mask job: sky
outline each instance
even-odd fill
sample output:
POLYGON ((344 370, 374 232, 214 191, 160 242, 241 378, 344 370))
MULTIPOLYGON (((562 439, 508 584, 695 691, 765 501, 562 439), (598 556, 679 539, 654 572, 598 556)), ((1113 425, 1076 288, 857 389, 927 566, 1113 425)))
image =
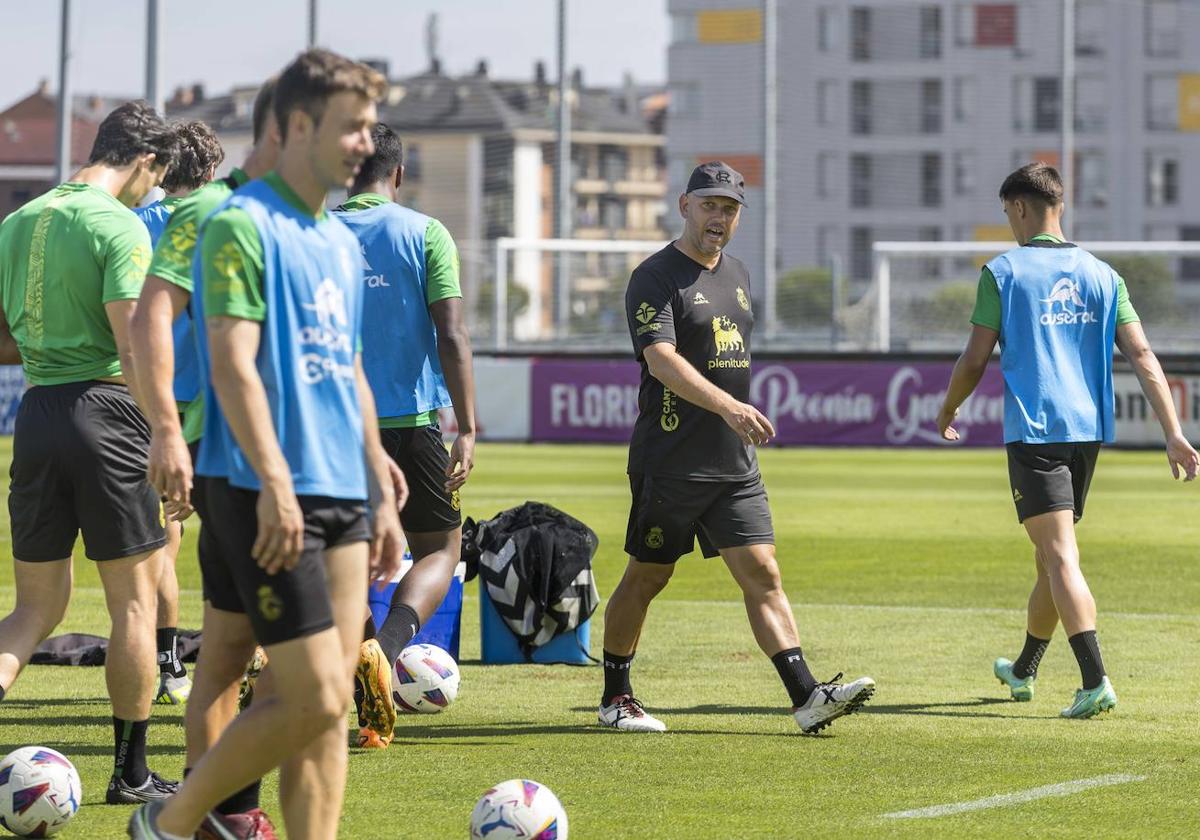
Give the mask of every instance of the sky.
MULTIPOLYGON (((353 57, 387 59, 392 77, 415 74, 428 68, 425 34, 428 14, 437 12, 437 50, 444 72, 456 75, 473 72, 479 59, 487 59, 492 77, 532 78, 534 61, 545 60, 549 79, 556 78, 557 0, 318 0, 318 43, 353 57)), ((308 0, 159 0, 163 15, 161 85, 167 97, 178 86, 202 82, 209 93, 224 93, 233 85, 254 85, 286 64, 306 44, 308 0)), ((585 84, 619 84, 626 70, 639 82, 665 82, 669 23, 665 0, 567 0, 570 65, 582 67, 585 84)), ((71 1, 72 79, 75 94, 143 95, 145 83, 146 0, 75 0, 71 1)), ((55 0, 0 0, 0 110, 31 92, 44 77, 57 90, 60 3, 55 0)))

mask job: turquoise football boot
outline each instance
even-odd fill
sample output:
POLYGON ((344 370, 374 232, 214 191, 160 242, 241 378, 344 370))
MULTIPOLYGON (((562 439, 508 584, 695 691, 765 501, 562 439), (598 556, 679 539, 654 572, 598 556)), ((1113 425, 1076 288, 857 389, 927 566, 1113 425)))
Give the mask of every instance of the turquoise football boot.
POLYGON ((1074 702, 1060 713, 1062 717, 1076 719, 1087 719, 1114 708, 1117 703, 1117 697, 1109 679, 1106 675, 1100 685, 1090 690, 1080 689, 1076 692, 1074 702))
POLYGON ((1030 675, 1025 678, 1017 678, 1013 673, 1013 663, 1004 657, 995 659, 993 670, 996 678, 1010 689, 1012 699, 1021 702, 1028 702, 1033 698, 1036 675, 1030 675))

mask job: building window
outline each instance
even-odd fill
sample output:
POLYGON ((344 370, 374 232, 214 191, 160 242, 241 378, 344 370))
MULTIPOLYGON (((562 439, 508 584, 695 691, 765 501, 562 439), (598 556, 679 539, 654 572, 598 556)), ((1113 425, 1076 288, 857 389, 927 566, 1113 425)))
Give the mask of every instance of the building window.
POLYGON ((1152 130, 1175 130, 1178 125, 1178 77, 1174 74, 1150 74, 1146 80, 1146 128, 1152 130))
POLYGON ((864 7, 853 7, 851 11, 851 58, 855 61, 867 61, 871 59, 871 18, 872 10, 864 7))
POLYGON ((1145 54, 1149 57, 1178 57, 1180 53, 1180 9, 1178 0, 1147 0, 1144 10, 1145 54))
POLYGON ((942 119, 943 105, 942 84, 941 80, 936 79, 922 80, 921 87, 922 115, 922 132, 928 134, 935 134, 942 132, 942 119))
POLYGON ((825 79, 817 82, 817 124, 825 126, 836 125, 838 85, 838 81, 825 79))
POLYGON ((627 209, 624 200, 618 198, 604 197, 600 203, 600 221, 602 227, 612 230, 621 230, 626 228, 626 213, 627 209))
POLYGON ((698 84, 693 82, 686 83, 676 83, 669 86, 668 91, 668 114, 672 117, 701 117, 701 110, 700 106, 701 98, 698 84))
POLYGON ((816 231, 816 249, 818 264, 822 266, 832 266, 836 253, 838 227, 831 225, 819 225, 816 231))
POLYGON ((628 169, 628 155, 624 148, 612 146, 600 146, 600 178, 607 181, 613 182, 626 180, 628 169))
POLYGON ((856 134, 871 134, 871 82, 863 80, 853 80, 851 84, 851 133, 856 134))
POLYGON ((1075 124, 1076 130, 1087 133, 1100 132, 1105 129, 1107 113, 1110 105, 1108 88, 1104 78, 1097 76, 1080 76, 1076 78, 1075 124))
POLYGON ((1098 57, 1104 55, 1105 40, 1108 27, 1107 8, 1103 0, 1081 0, 1076 7, 1076 15, 1075 52, 1078 57, 1098 57))
POLYGON ((972 77, 956 77, 953 81, 953 113, 955 122, 962 124, 971 122, 974 116, 977 91, 976 79, 972 77))
POLYGON ((840 45, 842 39, 840 9, 834 6, 823 6, 817 9, 818 21, 818 49, 822 52, 834 52, 840 45))
POLYGON ((920 11, 920 57, 924 59, 940 58, 941 53, 942 28, 941 23, 941 8, 937 6, 921 6, 920 11))
POLYGON ((1104 154, 1097 151, 1081 151, 1075 156, 1077 173, 1075 189, 1077 203, 1082 206, 1103 207, 1108 203, 1107 173, 1104 154))
POLYGON ((849 269, 851 277, 855 279, 869 279, 873 272, 872 245, 874 240, 871 228, 867 227, 851 227, 850 232, 850 264, 849 269))
POLYGON ((1044 132, 1060 131, 1061 110, 1060 81, 1058 77, 1019 77, 1014 77, 1013 116, 1013 126, 1015 131, 1044 132))
POLYGON ((837 153, 825 151, 818 154, 816 160, 816 195, 821 198, 831 198, 834 193, 835 169, 837 162, 837 153))
POLYGON ((941 155, 937 153, 927 153, 921 155, 921 181, 922 205, 926 207, 939 207, 942 202, 942 178, 941 155))
POLYGON ((692 12, 676 12, 671 15, 672 31, 672 44, 693 43, 697 41, 697 32, 696 15, 692 12))
POLYGON ((871 177, 871 159, 869 155, 863 154, 851 154, 850 159, 850 206, 858 208, 870 207, 871 203, 870 185, 871 177))
POLYGON ((403 155, 404 177, 405 181, 420 181, 422 176, 421 153, 421 147, 417 144, 410 143, 403 146, 403 155))
POLYGON ((984 4, 960 4, 955 7, 955 42, 959 47, 1014 47, 1016 42, 1017 20, 1017 6, 1011 3, 986 3, 984 4))
POLYGON ((1152 207, 1173 206, 1178 204, 1179 194, 1179 156, 1173 151, 1151 151, 1146 152, 1146 204, 1152 207))
POLYGON ((975 190, 977 170, 977 156, 975 151, 959 151, 954 154, 953 162, 954 172, 954 191, 956 195, 963 196, 973 194, 975 190))

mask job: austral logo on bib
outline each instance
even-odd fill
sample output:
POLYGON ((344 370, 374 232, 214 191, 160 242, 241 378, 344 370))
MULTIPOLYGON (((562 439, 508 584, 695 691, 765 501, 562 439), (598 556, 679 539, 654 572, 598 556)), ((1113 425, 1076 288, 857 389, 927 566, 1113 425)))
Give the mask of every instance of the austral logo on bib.
POLYGON ((1048 298, 1041 301, 1048 305, 1048 310, 1040 316, 1039 322, 1045 326, 1054 326, 1097 323, 1098 319, 1094 312, 1087 311, 1085 302, 1080 296, 1081 287, 1078 282, 1065 277, 1056 282, 1048 298), (1059 311, 1054 311, 1057 303, 1059 311))
POLYGON ((365 273, 364 279, 368 288, 381 288, 390 286, 382 272, 377 273, 370 263, 367 256, 365 244, 361 244, 362 259, 365 273))

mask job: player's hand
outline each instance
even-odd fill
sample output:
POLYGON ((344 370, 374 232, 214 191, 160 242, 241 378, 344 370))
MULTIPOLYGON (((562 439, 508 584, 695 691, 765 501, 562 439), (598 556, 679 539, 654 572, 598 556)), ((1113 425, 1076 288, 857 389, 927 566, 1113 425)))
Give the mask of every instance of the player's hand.
POLYGON ((1195 480, 1200 470, 1200 455, 1181 434, 1167 440, 1167 455, 1174 478, 1179 479, 1182 470, 1185 482, 1195 480))
POLYGON ((390 456, 386 456, 386 463, 388 472, 396 502, 395 503, 395 509, 397 512, 402 511, 408 499, 409 491, 406 479, 400 467, 390 456))
POLYGON ((734 401, 723 415, 723 419, 745 444, 757 446, 767 443, 776 433, 771 421, 753 405, 734 401))
POLYGON ((194 508, 189 504, 183 504, 179 502, 162 499, 163 512, 167 519, 178 522, 182 522, 192 515, 194 508))
POLYGON ((180 434, 156 432, 152 435, 147 468, 147 480, 163 500, 166 513, 174 519, 184 519, 191 512, 190 495, 193 483, 193 465, 187 446, 180 434), (183 510, 183 516, 177 515, 183 510))
POLYGON ((264 483, 256 505, 258 524, 257 538, 252 549, 252 556, 260 567, 270 574, 295 568, 298 563, 303 547, 304 525, 303 515, 294 491, 289 480, 285 487, 277 487, 264 483))
POLYGON ((444 486, 447 493, 451 493, 461 488, 466 482, 473 468, 474 463, 475 437, 474 433, 460 433, 452 445, 450 453, 450 462, 445 472, 447 479, 444 486))
POLYGON ((373 533, 369 554, 369 580, 376 589, 381 590, 391 581, 400 567, 404 549, 404 542, 397 509, 390 506, 382 506, 376 511, 372 524, 373 533))
POLYGON ((957 417, 958 411, 957 409, 951 412, 943 405, 937 416, 937 423, 939 432, 944 440, 952 442, 960 439, 959 432, 951 425, 957 417))

